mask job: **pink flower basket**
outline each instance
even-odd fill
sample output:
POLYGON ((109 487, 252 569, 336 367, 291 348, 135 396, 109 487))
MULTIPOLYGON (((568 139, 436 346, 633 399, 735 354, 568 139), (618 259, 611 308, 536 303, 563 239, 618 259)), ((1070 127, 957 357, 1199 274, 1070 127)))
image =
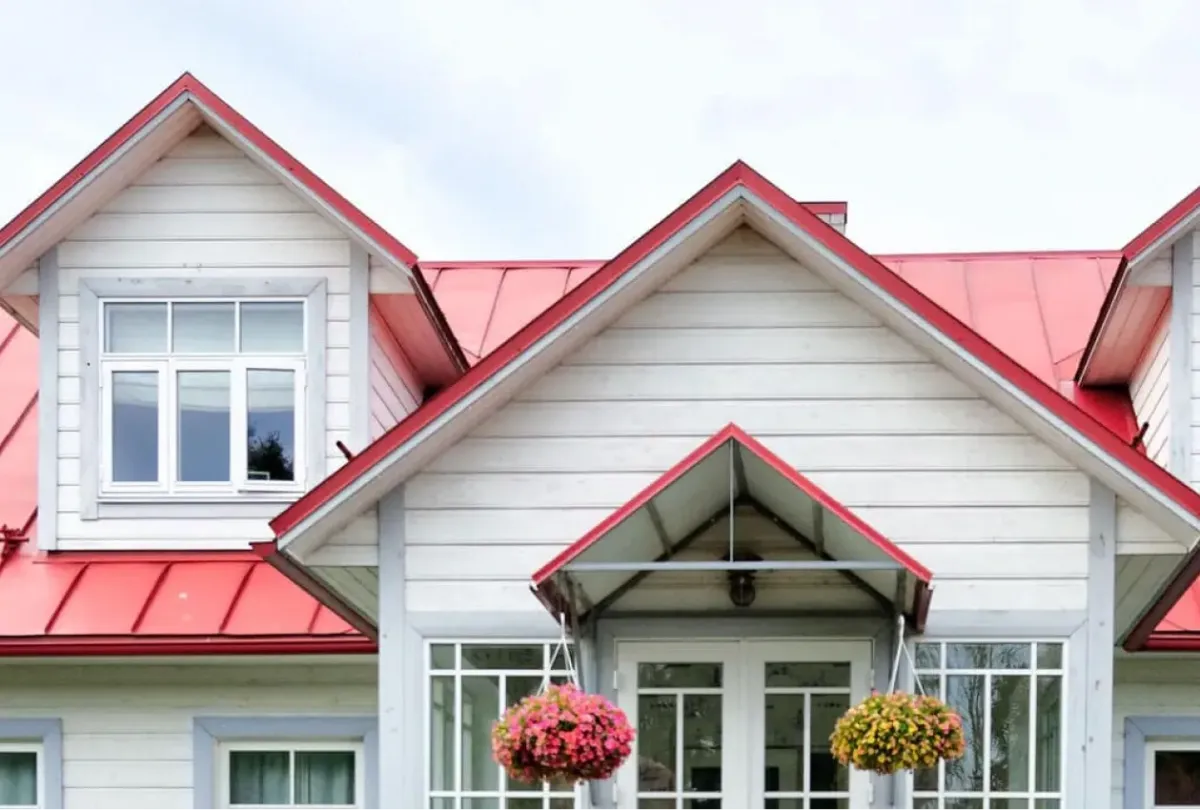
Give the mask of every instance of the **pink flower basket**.
POLYGON ((549 686, 543 693, 526 697, 508 709, 492 730, 493 757, 507 772, 512 779, 528 783, 542 781, 587 781, 608 779, 631 754, 635 732, 624 713, 601 696, 584 693, 572 684, 549 686))

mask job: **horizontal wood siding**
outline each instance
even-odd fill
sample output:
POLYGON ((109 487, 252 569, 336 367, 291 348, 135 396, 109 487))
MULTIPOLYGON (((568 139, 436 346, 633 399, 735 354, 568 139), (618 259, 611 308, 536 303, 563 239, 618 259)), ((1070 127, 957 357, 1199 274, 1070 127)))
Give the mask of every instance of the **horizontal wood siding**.
POLYGON ((1124 807, 1124 723, 1127 716, 1193 717, 1197 715, 1200 704, 1200 659, 1117 659, 1115 665, 1113 703, 1114 718, 1113 729, 1112 807, 1124 807))
POLYGON ((370 308, 370 435, 372 440, 376 439, 416 409, 422 398, 422 387, 415 369, 373 304, 370 308))
POLYGON ((334 443, 350 439, 350 241, 332 224, 212 130, 201 129, 180 144, 59 245, 60 285, 59 303, 58 502, 57 529, 60 549, 153 548, 230 548, 272 537, 266 520, 287 504, 260 505, 253 515, 209 520, 120 517, 85 520, 80 519, 80 406, 79 285, 81 279, 119 279, 144 276, 234 280, 241 278, 318 278, 327 280, 325 445, 309 451, 324 454, 328 473, 346 461, 334 443))
POLYGON ((189 808, 193 806, 192 717, 219 715, 374 715, 377 691, 374 663, 299 665, 282 660, 270 666, 164 665, 2 666, 0 672, 5 687, 0 692, 0 715, 7 717, 61 717, 63 728, 63 781, 66 808, 189 808))
POLYGON ((741 229, 637 306, 406 484, 408 600, 413 610, 535 610, 527 585, 530 574, 730 421, 739 424, 932 569, 936 576, 935 611, 1009 605, 1017 592, 1028 609, 1084 609, 1086 602, 1087 479, 1071 465, 867 313, 748 230, 741 229))
POLYGON ((1168 466, 1170 453, 1169 383, 1170 377, 1169 342, 1168 338, 1170 317, 1169 312, 1164 314, 1151 343, 1135 369, 1130 382, 1130 393, 1135 414, 1139 425, 1148 424, 1144 439, 1147 455, 1164 468, 1168 466))

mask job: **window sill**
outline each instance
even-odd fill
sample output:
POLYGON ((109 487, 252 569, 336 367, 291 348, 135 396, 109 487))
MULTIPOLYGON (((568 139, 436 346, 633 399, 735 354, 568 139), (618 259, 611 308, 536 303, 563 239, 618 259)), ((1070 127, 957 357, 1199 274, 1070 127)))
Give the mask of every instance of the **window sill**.
POLYGON ((241 503, 270 503, 289 504, 305 494, 303 488, 284 491, 261 491, 255 490, 220 492, 160 494, 152 493, 100 493, 97 499, 99 504, 214 504, 241 503))

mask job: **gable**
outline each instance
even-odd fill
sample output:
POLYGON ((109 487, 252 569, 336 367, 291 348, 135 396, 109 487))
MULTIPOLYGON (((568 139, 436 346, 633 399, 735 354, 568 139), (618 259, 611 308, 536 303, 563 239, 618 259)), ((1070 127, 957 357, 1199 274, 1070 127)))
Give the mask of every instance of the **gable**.
POLYGON ((752 231, 742 227, 637 305, 434 460, 405 486, 408 599, 412 610, 535 610, 526 584, 532 572, 639 492, 720 427, 732 421, 935 572, 933 611, 1003 603, 1016 583, 1040 609, 1084 609, 1086 600, 1088 480, 1083 473, 890 329, 752 231), (1031 573, 1030 556, 1036 548, 1038 563, 1031 573))

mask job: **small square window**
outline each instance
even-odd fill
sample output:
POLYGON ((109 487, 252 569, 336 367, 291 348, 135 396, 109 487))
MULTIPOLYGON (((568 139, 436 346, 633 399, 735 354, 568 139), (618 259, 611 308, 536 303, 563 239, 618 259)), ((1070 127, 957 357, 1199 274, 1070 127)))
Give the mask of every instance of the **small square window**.
POLYGON ((101 302, 103 336, 100 360, 101 482, 104 496, 199 496, 272 491, 294 493, 304 487, 306 365, 305 301, 278 300, 202 300, 134 302, 109 300, 101 302))

